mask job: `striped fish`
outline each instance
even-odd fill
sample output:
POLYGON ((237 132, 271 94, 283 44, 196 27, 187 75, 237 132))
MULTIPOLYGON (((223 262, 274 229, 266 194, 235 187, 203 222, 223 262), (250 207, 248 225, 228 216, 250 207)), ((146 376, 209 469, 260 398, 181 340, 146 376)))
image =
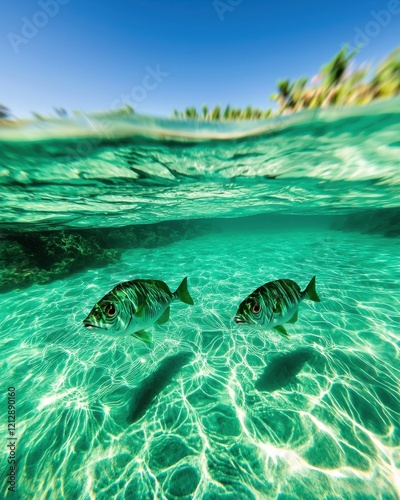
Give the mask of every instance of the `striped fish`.
POLYGON ((295 323, 298 318, 298 306, 302 300, 307 299, 317 302, 321 302, 316 291, 316 277, 314 276, 306 287, 304 291, 301 291, 299 285, 295 282, 289 279, 283 279, 270 282, 263 285, 250 294, 240 305, 234 319, 237 324, 245 324, 260 329, 269 328, 273 329, 286 338, 289 338, 283 323, 295 323))
POLYGON ((156 280, 134 280, 121 283, 116 286, 97 303, 83 322, 84 326, 89 329, 97 329, 102 333, 114 337, 119 337, 129 335, 136 337, 148 344, 152 344, 152 335, 144 330, 154 324, 162 324, 168 321, 170 312, 170 303, 176 300, 192 305, 194 304, 187 287, 187 278, 184 278, 177 290, 172 293, 165 282, 156 280))

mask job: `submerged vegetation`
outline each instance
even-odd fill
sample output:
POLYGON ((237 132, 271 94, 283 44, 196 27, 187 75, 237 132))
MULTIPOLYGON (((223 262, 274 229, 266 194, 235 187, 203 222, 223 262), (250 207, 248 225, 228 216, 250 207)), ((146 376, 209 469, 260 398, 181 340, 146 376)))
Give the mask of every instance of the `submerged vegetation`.
POLYGON ((120 252, 114 249, 106 249, 101 247, 94 236, 72 231, 63 231, 59 232, 9 234, 0 241, 0 291, 2 292, 17 288, 29 286, 36 283, 41 284, 48 283, 55 279, 62 278, 74 272, 91 266, 96 267, 103 266, 116 261, 120 258, 120 252))
POLYGON ((102 267, 117 262, 121 257, 123 249, 136 248, 156 248, 183 239, 190 239, 199 235, 205 230, 206 225, 196 221, 188 221, 167 222, 151 225, 140 225, 105 229, 49 231, 41 232, 2 232, 0 240, 0 292, 32 285, 48 283, 56 279, 63 278, 73 273, 87 268, 102 267))
POLYGON ((211 121, 266 118, 293 113, 305 109, 324 108, 337 105, 363 105, 377 99, 392 97, 400 94, 400 47, 396 48, 391 54, 380 63, 374 73, 369 65, 362 65, 356 69, 353 59, 356 53, 344 47, 335 55, 331 61, 323 66, 319 74, 312 78, 310 83, 307 77, 302 77, 293 82, 288 79, 280 80, 277 85, 277 92, 270 97, 277 103, 279 109, 274 113, 271 109, 263 110, 249 106, 243 109, 236 108, 228 105, 223 109, 219 105, 212 108, 204 105, 200 112, 194 107, 188 107, 182 112, 174 111, 174 118, 211 121))

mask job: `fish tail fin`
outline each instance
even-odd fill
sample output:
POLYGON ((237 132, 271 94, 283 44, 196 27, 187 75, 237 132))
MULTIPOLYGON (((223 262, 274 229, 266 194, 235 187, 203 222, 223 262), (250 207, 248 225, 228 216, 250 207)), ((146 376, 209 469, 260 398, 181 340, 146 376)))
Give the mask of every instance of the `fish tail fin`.
POLYGON ((309 299, 316 302, 320 302, 320 299, 316 291, 316 276, 314 276, 310 281, 306 288, 302 293, 305 295, 305 298, 309 299))
POLYGON ((179 299, 180 301, 190 305, 194 305, 194 302, 188 290, 187 283, 187 277, 185 277, 177 289, 174 293, 174 297, 179 299))

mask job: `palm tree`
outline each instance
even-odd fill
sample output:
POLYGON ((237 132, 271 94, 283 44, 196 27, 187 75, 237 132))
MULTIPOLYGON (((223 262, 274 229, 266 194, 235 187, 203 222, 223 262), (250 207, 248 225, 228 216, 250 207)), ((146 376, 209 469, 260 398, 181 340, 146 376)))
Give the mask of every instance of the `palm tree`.
POLYGON ((59 118, 66 118, 68 114, 65 108, 58 108, 54 107, 54 111, 59 118))
POLYGON ((217 105, 218 106, 215 106, 211 112, 211 119, 214 120, 220 120, 221 112, 221 106, 217 105))
POLYGON ((5 106, 1 104, 0 105, 0 119, 5 119, 9 118, 11 114, 9 109, 5 106))
POLYGON ((32 112, 33 117, 37 120, 42 121, 47 119, 42 115, 36 112, 32 112))
POLYGON ((252 109, 250 105, 248 105, 242 112, 240 117, 243 119, 251 119, 252 111, 252 109))
POLYGON ((237 108, 231 108, 229 114, 229 119, 231 120, 235 120, 239 118, 241 113, 241 110, 237 108))
POLYGON ((225 108, 223 115, 224 119, 227 120, 229 119, 230 115, 230 111, 231 109, 229 103, 225 108))
POLYGON ((196 119, 198 118, 198 114, 197 111, 195 107, 185 108, 185 117, 189 119, 196 119))
POLYGON ((351 61, 356 53, 356 49, 348 54, 348 46, 344 46, 334 58, 322 68, 322 73, 325 77, 325 81, 329 87, 339 84, 343 78, 348 67, 349 62, 351 61))
MULTIPOLYGON (((317 79, 313 78, 308 86, 307 77, 302 77, 292 83, 289 79, 278 81, 276 93, 270 97, 278 103, 278 114, 285 112, 294 112, 307 108, 312 109, 337 105, 355 105, 366 104, 374 99, 388 97, 400 94, 400 47, 394 50, 380 65, 371 79, 367 79, 370 69, 366 65, 355 69, 350 63, 356 52, 350 52, 346 45, 337 53, 330 62, 324 65, 317 79)), ((275 115, 270 108, 265 111, 248 106, 244 109, 231 107, 228 103, 222 113, 219 105, 210 110, 205 104, 202 108, 204 119, 219 120, 222 116, 225 120, 252 119, 267 118, 275 115)), ((185 110, 180 116, 188 118, 198 118, 197 110, 193 107, 185 110)), ((179 115, 176 110, 173 115, 179 115)))
POLYGON ((373 92, 375 98, 380 97, 386 97, 400 93, 400 47, 398 47, 381 63, 376 72, 376 73, 371 82, 371 89, 373 92))
POLYGON ((305 88, 308 81, 308 77, 301 77, 294 83, 292 87, 291 102, 291 107, 295 109, 295 110, 302 109, 304 106, 303 97, 305 88))
POLYGON ((289 78, 284 80, 278 81, 277 88, 278 86, 278 93, 271 95, 271 99, 276 101, 280 107, 280 111, 282 111, 288 107, 292 107, 292 93, 294 84, 290 82, 289 78))
POLYGON ((367 75, 369 71, 369 67, 365 66, 362 66, 351 72, 338 86, 332 88, 326 100, 328 101, 327 105, 356 104, 365 104, 372 99, 372 93, 368 91, 370 86, 365 81, 367 75))

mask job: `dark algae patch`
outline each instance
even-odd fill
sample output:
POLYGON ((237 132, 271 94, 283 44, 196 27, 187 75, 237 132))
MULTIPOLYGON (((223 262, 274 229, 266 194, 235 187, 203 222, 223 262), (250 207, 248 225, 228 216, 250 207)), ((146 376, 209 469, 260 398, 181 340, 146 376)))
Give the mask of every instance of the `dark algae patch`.
POLYGON ((147 248, 151 249, 167 245, 182 239, 191 239, 203 233, 208 224, 194 221, 172 221, 149 225, 139 225, 116 228, 107 228, 78 230, 32 231, 28 227, 26 232, 15 232, 11 230, 3 230, 0 236, 0 293, 17 288, 27 287, 34 284, 43 284, 66 277, 73 273, 95 267, 103 267, 119 261, 124 250, 138 248, 147 248))
POLYGON ((93 236, 86 235, 76 232, 63 231, 59 232, 6 234, 0 242, 0 292, 36 284, 44 284, 63 277, 88 267, 101 267, 119 260, 121 254, 117 249, 102 248, 93 236))

